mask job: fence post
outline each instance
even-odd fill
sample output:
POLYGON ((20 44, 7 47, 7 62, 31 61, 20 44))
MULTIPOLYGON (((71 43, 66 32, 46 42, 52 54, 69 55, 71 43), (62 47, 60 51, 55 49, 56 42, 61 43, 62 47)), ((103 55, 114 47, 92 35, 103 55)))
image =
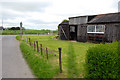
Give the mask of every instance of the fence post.
POLYGON ((34 51, 35 49, 35 40, 34 42, 34 51))
POLYGON ((46 46, 46 51, 47 59, 48 61, 48 51, 46 46))
POLYGON ((37 52, 39 52, 38 41, 36 41, 37 48, 37 52))
POLYGON ((29 37, 29 43, 31 47, 31 42, 29 37))
POLYGON ((40 44, 41 54, 42 56, 42 44, 40 44))
POLYGON ((60 69, 60 73, 62 73, 62 69, 61 58, 61 49, 63 48, 60 47, 58 48, 59 52, 59 63, 60 69))

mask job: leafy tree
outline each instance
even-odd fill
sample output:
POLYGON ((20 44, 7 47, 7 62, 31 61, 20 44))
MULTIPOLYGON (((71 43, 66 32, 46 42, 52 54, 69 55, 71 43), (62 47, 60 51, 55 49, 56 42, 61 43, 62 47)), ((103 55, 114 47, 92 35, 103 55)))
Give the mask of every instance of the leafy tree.
POLYGON ((0 30, 5 30, 3 26, 0 26, 0 30))
MULTIPOLYGON (((20 27, 10 27, 12 28, 8 28, 8 30, 20 30, 20 27)), ((24 26, 23 28, 22 26, 22 30, 25 30, 24 26)))
POLYGON ((66 22, 70 20, 65 19, 61 22, 66 22))

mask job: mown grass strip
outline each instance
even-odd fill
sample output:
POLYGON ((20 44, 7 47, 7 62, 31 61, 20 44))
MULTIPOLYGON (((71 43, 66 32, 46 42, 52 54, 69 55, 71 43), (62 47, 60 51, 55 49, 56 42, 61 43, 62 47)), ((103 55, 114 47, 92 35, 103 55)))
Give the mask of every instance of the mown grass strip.
POLYGON ((78 65, 76 63, 76 54, 74 50, 73 43, 69 43, 68 47, 68 51, 67 56, 68 54, 68 61, 67 59, 68 67, 67 65, 68 69, 68 78, 75 78, 76 77, 77 79, 78 75, 78 71, 79 71, 77 68, 78 65))

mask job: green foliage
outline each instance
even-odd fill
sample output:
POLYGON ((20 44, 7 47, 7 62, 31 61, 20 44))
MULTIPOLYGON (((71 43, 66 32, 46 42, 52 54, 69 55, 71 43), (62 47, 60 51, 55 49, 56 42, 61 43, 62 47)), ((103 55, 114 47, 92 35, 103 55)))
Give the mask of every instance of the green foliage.
POLYGON ((95 47, 91 47, 87 52, 86 59, 86 76, 84 77, 89 78, 105 78, 103 79, 110 78, 120 78, 120 72, 119 74, 120 69, 119 71, 120 67, 120 61, 119 63, 120 55, 118 53, 120 48, 118 48, 118 42, 113 42, 115 43, 107 44, 101 44, 95 47))
POLYGON ((20 30, 20 27, 12 27, 10 28, 8 29, 10 30, 20 30))
POLYGON ((51 78, 57 74, 58 74, 59 70, 59 66, 57 65, 55 65, 49 60, 53 59, 53 61, 55 57, 52 57, 54 56, 49 54, 49 59, 48 63, 47 60, 45 56, 45 54, 44 52, 42 57, 41 55, 39 56, 35 56, 36 53, 37 55, 41 53, 38 53, 32 49, 34 48, 29 46, 24 42, 21 42, 20 47, 24 57, 27 61, 27 62, 32 69, 34 73, 34 75, 35 75, 39 78, 51 78))
MULTIPOLYGON (((53 34, 58 34, 58 31, 56 30, 53 31, 49 30, 22 30, 23 34, 45 34, 53 32, 53 34)), ((2 33, 2 35, 16 35, 21 34, 21 31, 19 30, 3 30, 2 33)))
POLYGON ((63 22, 70 21, 65 19, 61 22, 63 22))
POLYGON ((52 36, 52 39, 59 39, 59 35, 54 35, 56 36, 52 36))
MULTIPOLYGON (((59 63, 55 63, 58 62, 58 57, 53 57, 49 55, 49 59, 48 62, 49 60, 48 64, 50 65, 50 75, 52 75, 52 76, 48 76, 46 77, 51 77, 51 79, 53 75, 54 75, 54 78, 83 78, 83 77, 85 73, 84 65, 85 63, 85 57, 86 51, 89 47, 97 45, 98 44, 87 43, 73 42, 61 40, 52 39, 58 36, 57 34, 56 36, 50 35, 26 35, 22 36, 22 41, 25 42, 26 42, 26 37, 31 39, 32 43, 37 40, 40 43, 38 44, 42 44, 44 48, 45 47, 55 50, 58 50, 58 47, 62 47, 62 63, 63 73, 60 74, 59 71, 59 63), (54 74, 55 73, 51 71, 59 72, 55 74, 54 74), (57 69, 54 68, 58 68, 58 70, 57 69)), ((26 50, 31 51, 28 53, 32 54, 35 53, 33 54, 38 53, 30 50, 34 50, 33 49, 29 47, 27 48, 24 47, 24 44, 23 47, 20 48, 26 50), (31 49, 28 49, 29 48, 31 49)), ((41 74, 41 73, 38 72, 40 71, 36 72, 38 71, 34 72, 36 71, 32 72, 37 75, 36 73, 41 74)), ((33 64, 31 63, 35 61, 32 58, 32 60, 34 61, 29 62, 29 64, 33 64)), ((28 52, 24 51, 24 55, 25 54, 28 52)), ((32 66, 37 66, 35 65, 29 65, 32 66)), ((40 76, 37 77, 43 77, 42 75, 40 76)), ((40 61, 39 59, 36 60, 40 61)), ((54 53, 57 54, 59 53, 54 53)), ((40 54, 39 52, 38 54, 40 54)), ((50 52, 49 54, 51 54, 50 52)), ((40 65, 39 66, 40 68, 40 65)), ((33 68, 32 69, 33 71, 33 68)))
POLYGON ((16 39, 20 41, 20 39, 21 41, 20 36, 16 36, 16 39))

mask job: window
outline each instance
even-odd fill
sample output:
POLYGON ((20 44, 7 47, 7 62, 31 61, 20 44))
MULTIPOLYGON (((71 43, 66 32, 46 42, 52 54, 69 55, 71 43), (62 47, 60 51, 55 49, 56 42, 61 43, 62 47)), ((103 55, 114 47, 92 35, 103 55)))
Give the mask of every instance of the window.
POLYGON ((105 27, 104 25, 88 25, 87 29, 87 33, 104 33, 105 27))
POLYGON ((91 26, 93 25, 89 26, 88 27, 88 32, 95 32, 95 26, 91 26))
POLYGON ((104 26, 98 25, 96 27, 96 32, 104 32, 104 26))

